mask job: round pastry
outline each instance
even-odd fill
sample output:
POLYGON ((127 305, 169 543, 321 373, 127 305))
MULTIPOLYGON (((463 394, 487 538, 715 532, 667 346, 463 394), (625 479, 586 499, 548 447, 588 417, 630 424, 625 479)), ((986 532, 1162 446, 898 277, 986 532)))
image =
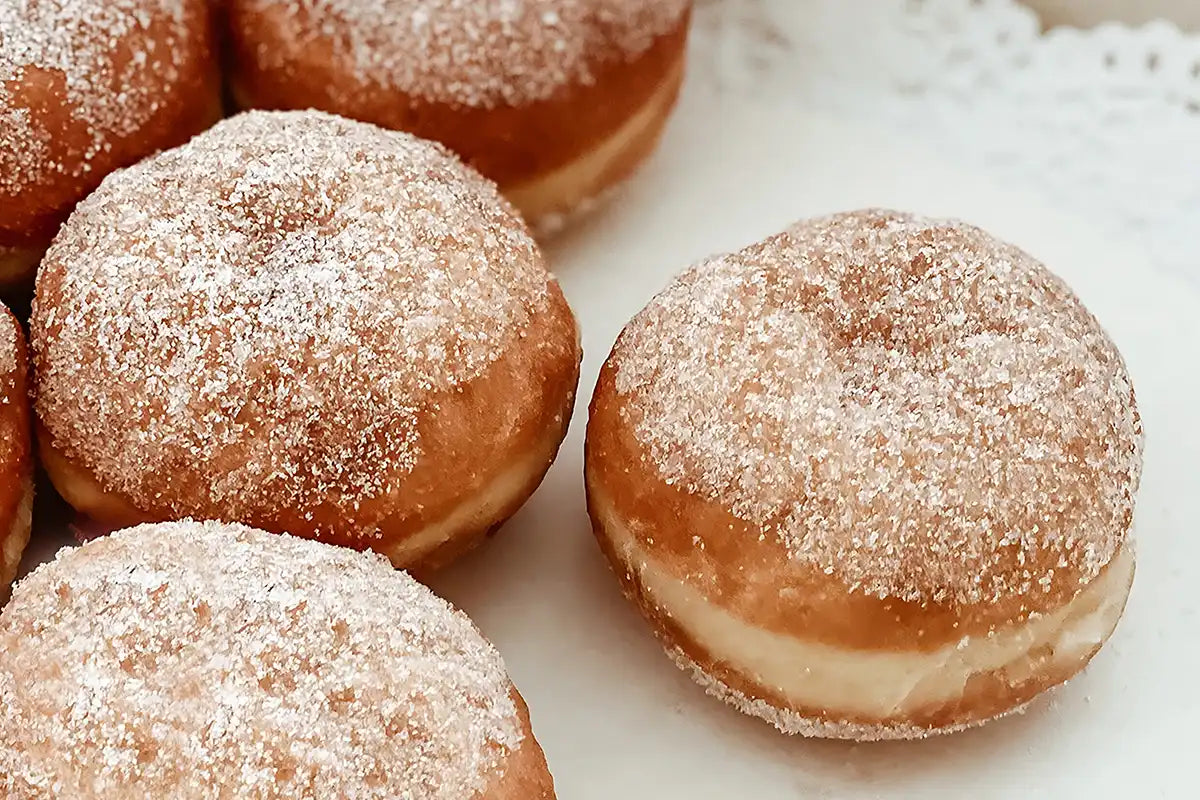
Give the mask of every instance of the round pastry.
POLYGON ((27 357, 24 335, 18 322, 4 305, 0 303, 0 603, 6 598, 30 535, 33 494, 33 463, 30 416, 27 381, 27 357))
POLYGON ((46 471, 64 498, 90 519, 113 527, 187 517, 233 521, 385 553, 401 568, 435 568, 476 543, 517 509, 540 483, 566 433, 581 356, 574 317, 520 217, 489 183, 436 144, 317 112, 252 112, 221 123, 191 142, 112 175, 78 207, 49 250, 39 273, 32 322, 39 443, 46 471))
POLYGON ((712 258, 684 272, 627 325, 602 371, 591 407, 586 466, 589 507, 596 535, 628 594, 635 599, 673 656, 714 694, 790 733, 849 739, 913 738, 965 728, 1014 711, 1083 668, 1118 624, 1134 574, 1134 553, 1128 535, 1141 465, 1141 429, 1132 386, 1119 352, 1070 289, 1027 254, 971 226, 884 211, 862 211, 808 221, 735 254, 712 258))
POLYGON ((0 794, 11 800, 107 800, 123 798, 302 798, 535 800, 554 797, 552 781, 525 707, 498 654, 466 617, 380 557, 233 525, 184 521, 132 528, 65 552, 20 583, 0 618, 0 794))
POLYGON ((74 204, 96 187, 105 174, 163 148, 177 145, 217 120, 221 116, 219 75, 211 42, 208 0, 0 0, 0 209, 0 291, 29 285, 43 252, 74 204))
POLYGON ((547 230, 631 173, 653 150, 676 99, 683 75, 692 0, 479 0, 475 3, 445 0, 229 0, 233 62, 231 82, 235 99, 245 108, 318 108, 443 142, 498 185, 536 228, 547 230))

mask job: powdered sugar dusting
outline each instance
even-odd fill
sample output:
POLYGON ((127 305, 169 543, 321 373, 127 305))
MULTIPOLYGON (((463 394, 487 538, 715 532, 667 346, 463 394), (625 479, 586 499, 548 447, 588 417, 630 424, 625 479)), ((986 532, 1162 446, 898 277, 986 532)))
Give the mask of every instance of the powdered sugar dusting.
POLYGON ((692 0, 234 0, 246 8, 259 13, 274 11, 271 17, 282 27, 278 39, 293 43, 294 53, 265 48, 255 55, 263 65, 278 68, 319 41, 332 46, 334 53, 362 83, 387 86, 436 102, 455 102, 470 106, 517 105, 544 99, 571 83, 592 83, 594 67, 615 52, 631 59, 648 50, 657 38, 678 27, 692 0))
POLYGON ((0 0, 0 191, 14 192, 18 187, 30 185, 42 175, 70 169, 87 171, 87 162, 107 148, 110 137, 127 135, 139 129, 157 111, 162 82, 177 80, 177 44, 189 37, 187 9, 198 0, 0 0), (50 135, 39 118, 47 86, 63 95, 71 117, 85 125, 91 140, 84 150, 82 166, 58 164, 49 160, 50 135), (35 81, 42 88, 33 114, 26 95, 13 93, 18 86, 36 73, 42 76, 35 81), (146 75, 159 76, 154 82, 144 79, 146 75), (159 35, 148 35, 153 27, 159 35))
POLYGON ((1056 570, 1071 569, 1088 581, 1112 558, 1129 528, 1141 462, 1141 428, 1123 359, 1100 327, 1065 285, 1024 252, 967 225, 881 211, 866 211, 813 220, 736 254, 714 258, 686 271, 630 323, 614 350, 617 390, 629 398, 622 410, 665 480, 711 499, 778 537, 796 560, 842 578, 853 589, 881 597, 973 603, 1025 595, 1054 582, 1056 570))
POLYGON ((417 425, 438 394, 470 381, 518 342, 530 319, 548 304, 551 278, 523 222, 491 185, 436 144, 316 112, 252 113, 230 119, 186 145, 110 176, 75 212, 46 256, 39 279, 33 322, 33 344, 39 376, 36 408, 62 450, 90 467, 109 488, 147 505, 155 500, 153 487, 171 475, 202 508, 215 504, 236 519, 274 509, 302 511, 328 499, 350 514, 365 501, 395 491, 422 454, 417 425))
MULTIPOLYGON (((13 404, 27 402, 26 398, 17 396, 16 383, 21 377, 17 370, 24 368, 19 362, 19 338, 22 334, 19 323, 4 304, 0 302, 0 471, 6 474, 28 434, 27 430, 22 432, 8 420, 13 404)), ((0 573, 4 572, 4 556, 0 553, 0 573)), ((4 591, 4 587, 0 586, 0 596, 4 591)), ((0 545, 4 537, 0 535, 0 545)))
POLYGON ((4 304, 0 302, 0 403, 7 404, 10 400, 5 389, 4 377, 14 373, 18 365, 18 338, 20 331, 18 323, 4 304))
POLYGON ((236 526, 187 521, 131 529, 63 553, 20 584, 0 620, 0 791, 5 797, 118 797, 218 797, 461 800, 483 791, 485 779, 524 738, 502 660, 466 617, 380 557, 236 526))

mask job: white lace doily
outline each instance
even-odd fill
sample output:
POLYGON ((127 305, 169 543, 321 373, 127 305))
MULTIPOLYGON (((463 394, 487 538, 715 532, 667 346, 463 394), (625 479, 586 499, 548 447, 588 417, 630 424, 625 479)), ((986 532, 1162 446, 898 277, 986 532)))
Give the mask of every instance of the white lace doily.
POLYGON ((776 100, 821 106, 866 117, 873 124, 915 130, 947 152, 984 166, 1000 180, 1042 186, 1059 205, 1089 216, 1108 229, 1117 229, 1150 253, 1152 262, 1200 282, 1200 35, 1186 35, 1170 23, 1156 22, 1137 29, 1111 24, 1085 31, 1057 27, 1044 35, 1035 13, 1010 0, 702 0, 697 19, 696 65, 705 78, 730 91, 764 93, 776 100))

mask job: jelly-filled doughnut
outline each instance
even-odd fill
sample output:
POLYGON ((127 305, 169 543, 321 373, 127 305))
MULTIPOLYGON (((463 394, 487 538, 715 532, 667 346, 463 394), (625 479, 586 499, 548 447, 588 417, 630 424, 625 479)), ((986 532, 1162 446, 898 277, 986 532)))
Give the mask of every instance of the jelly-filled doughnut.
POLYGON ((237 522, 382 552, 403 568, 434 568, 464 551, 516 511, 541 481, 566 433, 581 355, 574 317, 521 218, 488 182, 437 144, 317 112, 252 112, 223 122, 189 143, 112 175, 77 209, 48 252, 38 278, 32 327, 41 456, 61 495, 92 521, 111 527, 189 517, 237 522))
POLYGON ((1130 529, 1141 464, 1141 428, 1130 378, 1115 345, 1067 286, 1029 255, 968 225, 884 211, 861 211, 808 221, 737 253, 709 259, 681 274, 627 325, 602 371, 591 406, 586 466, 589 507, 596 535, 617 574, 674 657, 713 693, 791 733, 854 739, 907 738, 960 729, 1011 712, 1081 670, 1109 637, 1122 613, 1135 571, 1130 529))
POLYGON ((235 525, 184 521, 135 527, 63 552, 20 583, 0 617, 0 795, 11 800, 117 800, 154 797, 182 800, 332 798, 443 800, 546 800, 554 797, 552 781, 522 700, 496 651, 465 616, 379 556, 235 525))

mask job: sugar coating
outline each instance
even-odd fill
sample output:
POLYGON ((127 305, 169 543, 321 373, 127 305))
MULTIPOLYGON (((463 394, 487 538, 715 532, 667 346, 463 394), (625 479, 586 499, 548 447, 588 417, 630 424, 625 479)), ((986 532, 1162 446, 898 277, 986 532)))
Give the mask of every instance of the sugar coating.
MULTIPOLYGON (((39 376, 35 408, 61 451, 90 468, 110 491, 118 491, 143 507, 152 506, 163 480, 173 481, 200 509, 215 504, 235 520, 268 511, 309 510, 328 501, 350 518, 362 503, 397 491, 423 453, 417 424, 436 409, 437 396, 476 378, 496 359, 518 346, 531 318, 547 309, 552 279, 520 218, 490 184, 436 144, 317 112, 254 112, 227 120, 186 145, 114 174, 76 210, 45 257, 35 302, 32 339, 39 376)), ((367 520, 361 534, 376 533, 367 520)))
POLYGON ((18 800, 48 797, 95 798, 130 796, 215 799, 228 797, 456 800, 477 796, 491 773, 521 744, 523 734, 502 659, 465 616, 379 557, 235 525, 186 521, 130 529, 61 554, 20 583, 0 620, 0 794, 18 800))
POLYGON ((678 647, 666 649, 669 655, 679 668, 689 675, 711 696, 728 704, 744 714, 764 720, 785 734, 816 738, 851 740, 860 742, 920 739, 960 732, 1002 718, 1023 713, 1029 708, 1028 702, 991 717, 935 728, 927 728, 906 723, 874 724, 809 717, 797 711, 775 705, 760 698, 753 698, 721 681, 699 665, 678 647))
MULTIPOLYGON (((4 304, 0 302, 0 378, 8 376, 14 373, 18 366, 18 355, 20 328, 15 318, 4 304)), ((0 380, 0 402, 9 403, 9 398, 4 391, 5 383, 0 380)))
POLYGON ((593 83, 595 66, 615 58, 634 59, 650 48, 657 38, 677 28, 692 0, 236 0, 246 9, 268 17, 277 28, 275 38, 294 44, 284 49, 262 47, 256 56, 263 67, 280 69, 297 54, 332 46, 333 54, 361 84, 387 86, 424 99, 480 107, 519 105, 548 98, 566 85, 593 83))
POLYGON ((189 9, 194 11, 196 0, 0 0, 0 196, 32 184, 43 176, 68 171, 75 175, 86 173, 90 161, 109 147, 112 140, 135 133, 158 111, 163 82, 173 83, 179 78, 178 45, 193 35, 188 29, 189 9), (79 163, 56 163, 51 152, 51 134, 42 118, 41 102, 31 110, 27 96, 14 94, 14 87, 37 72, 61 96, 73 121, 84 127, 90 140, 79 163))
MULTIPOLYGON (((4 304, 0 302, 0 472, 7 472, 10 463, 15 458, 21 443, 22 432, 8 422, 7 417, 14 403, 25 400, 14 395, 15 380, 19 379, 18 369, 24 368, 19 361, 19 342, 18 337, 22 335, 19 324, 4 304)), ((4 561, 0 555, 0 562, 4 561)))
POLYGON ((1142 435, 1130 380, 1116 347, 1067 286, 1026 253, 966 224, 874 210, 813 219, 739 253, 712 258, 684 272, 628 325, 612 356, 624 418, 663 480, 719 504, 784 543, 791 559, 842 579, 852 591, 913 601, 993 602, 1047 589, 1062 571, 1088 582, 1110 561, 1129 530, 1141 465, 1142 435))

